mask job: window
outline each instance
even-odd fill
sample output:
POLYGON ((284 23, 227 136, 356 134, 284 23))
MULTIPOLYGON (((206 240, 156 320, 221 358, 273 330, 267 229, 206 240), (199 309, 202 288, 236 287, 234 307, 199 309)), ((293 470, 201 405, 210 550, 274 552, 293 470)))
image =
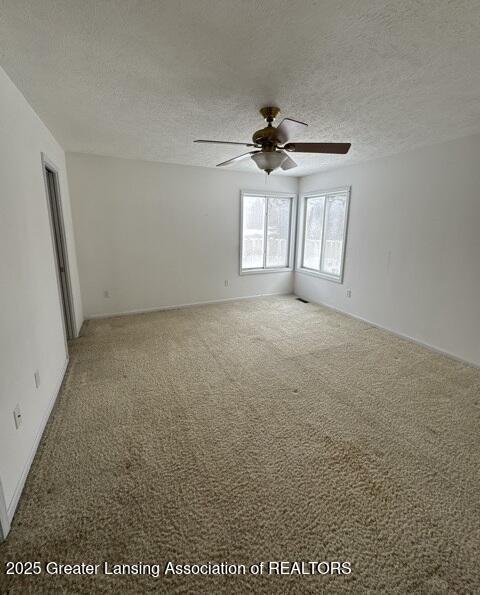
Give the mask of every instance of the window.
POLYGON ((303 221, 302 248, 300 252, 298 269, 340 282, 342 281, 350 189, 347 188, 333 191, 311 193, 303 197, 303 221))
POLYGON ((265 272, 287 270, 292 270, 292 252, 291 231, 293 224, 293 211, 294 195, 250 193, 242 192, 241 221, 241 272, 265 272))

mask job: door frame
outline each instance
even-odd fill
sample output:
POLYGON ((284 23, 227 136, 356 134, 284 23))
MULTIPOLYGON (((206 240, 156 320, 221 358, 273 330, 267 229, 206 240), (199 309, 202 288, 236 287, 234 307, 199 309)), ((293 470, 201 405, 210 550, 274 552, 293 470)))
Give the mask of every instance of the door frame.
POLYGON ((55 163, 51 161, 43 151, 41 154, 42 170, 44 181, 52 244, 54 260, 60 304, 62 312, 62 323, 66 350, 68 355, 68 340, 75 338, 77 335, 73 298, 70 275, 70 271, 66 238, 62 202, 62 198, 59 179, 59 170, 55 163), (54 219, 55 215, 52 209, 52 200, 56 200, 57 212, 57 220, 59 232, 59 239, 64 263, 67 300, 66 305, 64 302, 59 266, 60 266, 56 242, 56 235, 54 223, 54 219), (47 173, 48 169, 53 175, 56 197, 52 197, 50 193, 47 173))

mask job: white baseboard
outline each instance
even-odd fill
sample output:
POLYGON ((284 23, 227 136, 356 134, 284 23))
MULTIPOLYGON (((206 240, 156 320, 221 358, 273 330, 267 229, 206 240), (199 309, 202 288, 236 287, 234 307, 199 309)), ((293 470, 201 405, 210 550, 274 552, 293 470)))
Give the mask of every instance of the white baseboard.
POLYGON ((476 368, 480 368, 480 365, 474 362, 465 359, 453 353, 435 346, 411 336, 401 333, 362 317, 348 312, 326 302, 316 301, 296 293, 295 295, 302 298, 313 304, 324 306, 341 314, 366 323, 381 330, 386 331, 400 338, 410 341, 437 353, 447 356, 462 363, 476 368))
POLYGON ((129 310, 125 311, 107 313, 88 315, 84 318, 87 320, 92 319, 98 319, 138 314, 168 310, 182 309, 206 305, 226 303, 229 302, 252 299, 271 296, 293 295, 293 291, 289 292, 278 292, 237 297, 227 298, 205 301, 172 305, 161 306, 150 308, 129 310))
POLYGON ((53 407, 55 403, 63 381, 68 364, 69 358, 67 357, 63 366, 62 367, 57 384, 48 404, 34 440, 32 448, 14 492, 12 499, 7 509, 8 520, 11 522, 13 518, 21 495, 32 463, 36 453, 46 425, 51 413, 53 407))
POLYGON ((10 530, 10 519, 9 519, 6 505, 4 495, 2 484, 0 479, 0 543, 5 539, 8 534, 10 530))

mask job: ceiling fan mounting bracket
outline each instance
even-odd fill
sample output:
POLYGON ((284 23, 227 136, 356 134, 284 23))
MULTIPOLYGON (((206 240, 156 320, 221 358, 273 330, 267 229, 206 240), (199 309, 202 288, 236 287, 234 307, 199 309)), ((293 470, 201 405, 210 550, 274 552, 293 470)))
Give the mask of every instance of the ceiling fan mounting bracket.
POLYGON ((276 107, 270 107, 272 106, 268 107, 264 107, 259 110, 262 116, 267 122, 269 125, 273 122, 280 112, 280 108, 276 107))

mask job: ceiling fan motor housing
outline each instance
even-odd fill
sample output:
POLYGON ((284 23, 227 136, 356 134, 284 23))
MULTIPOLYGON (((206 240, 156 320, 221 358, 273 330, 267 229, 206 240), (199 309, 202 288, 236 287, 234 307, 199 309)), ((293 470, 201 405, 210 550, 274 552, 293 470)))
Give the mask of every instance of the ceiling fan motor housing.
POLYGON ((253 143, 260 145, 264 148, 270 144, 273 148, 279 142, 277 132, 277 128, 272 126, 268 126, 259 130, 255 131, 252 138, 253 143))
POLYGON ((277 132, 277 128, 272 125, 273 122, 280 112, 279 107, 262 107, 259 111, 267 123, 267 126, 254 132, 252 139, 254 144, 261 145, 263 150, 275 150, 276 145, 280 143, 277 132))

